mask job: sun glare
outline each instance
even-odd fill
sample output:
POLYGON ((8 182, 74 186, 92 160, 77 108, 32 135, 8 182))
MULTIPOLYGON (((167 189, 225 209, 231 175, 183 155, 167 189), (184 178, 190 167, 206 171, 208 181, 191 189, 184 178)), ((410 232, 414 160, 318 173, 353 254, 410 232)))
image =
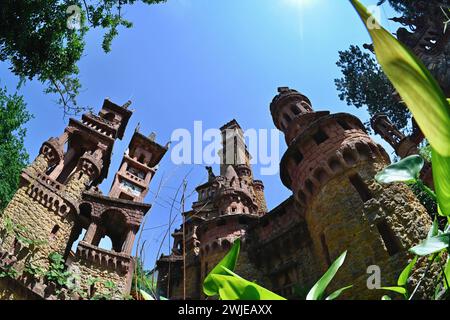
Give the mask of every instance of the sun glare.
POLYGON ((315 0, 284 0, 285 3, 289 5, 298 7, 303 8, 311 4, 315 0))

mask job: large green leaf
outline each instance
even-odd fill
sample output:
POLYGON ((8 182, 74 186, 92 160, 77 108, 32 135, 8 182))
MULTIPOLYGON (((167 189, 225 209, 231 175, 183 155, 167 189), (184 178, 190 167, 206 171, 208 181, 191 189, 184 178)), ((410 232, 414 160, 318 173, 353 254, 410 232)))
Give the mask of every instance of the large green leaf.
POLYGON ((313 287, 309 292, 305 300, 320 300, 324 294, 326 289, 340 268, 344 262, 346 257, 347 251, 345 251, 330 267, 327 271, 319 280, 313 287))
POLYGON ((450 217, 450 105, 437 82, 419 59, 405 46, 383 28, 372 26, 375 19, 358 0, 350 0, 366 26, 372 38, 376 55, 381 66, 403 100, 410 110, 419 126, 432 146, 433 152, 433 175, 439 203, 442 213, 450 217))
POLYGON ((219 292, 219 288, 216 282, 212 277, 212 275, 225 275, 227 274, 223 267, 230 270, 234 270, 236 265, 240 250, 240 239, 237 239, 228 253, 212 270, 205 279, 203 285, 203 289, 204 293, 208 296, 216 296, 219 292))
POLYGON ((405 182, 415 182, 419 177, 421 171, 424 165, 424 161, 422 157, 418 155, 412 155, 398 162, 387 167, 382 171, 378 173, 375 177, 376 181, 380 183, 405 182))
POLYGON ((351 285, 346 287, 345 287, 337 290, 328 296, 325 300, 333 300, 339 297, 344 291, 349 289, 353 287, 353 285, 351 285))
POLYGON ((439 212, 441 215, 450 216, 450 157, 446 157, 442 156, 434 150, 432 150, 432 161, 433 177, 436 193, 439 203, 439 212))
POLYGON ((406 285, 409 278, 411 274, 412 270, 416 263, 418 258, 416 256, 407 266, 402 272, 399 277, 397 283, 397 284, 399 287, 403 287, 406 285))
POLYGON ((430 238, 427 239, 420 244, 410 249, 409 251, 416 255, 421 256, 426 256, 435 253, 439 252, 444 249, 445 249, 449 246, 450 234, 450 233, 446 233, 430 238))
POLYGON ((227 275, 215 273, 216 274, 211 274, 211 281, 213 281, 218 288, 218 293, 221 300, 286 300, 286 299, 254 283, 244 279, 223 266, 223 270, 227 275))
POLYGON ((401 287, 381 287, 380 289, 389 291, 394 292, 401 294, 405 296, 407 294, 407 290, 405 288, 401 287))

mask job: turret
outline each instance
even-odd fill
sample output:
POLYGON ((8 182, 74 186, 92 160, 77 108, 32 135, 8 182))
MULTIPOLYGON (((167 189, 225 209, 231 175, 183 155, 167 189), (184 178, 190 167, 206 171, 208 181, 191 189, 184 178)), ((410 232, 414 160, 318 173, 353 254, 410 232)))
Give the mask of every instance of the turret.
POLYGON ((139 132, 140 131, 136 129, 128 148, 124 155, 120 168, 116 174, 109 195, 111 197, 134 201, 142 202, 148 192, 148 187, 157 170, 158 165, 162 158, 168 150, 167 146, 162 146, 155 142, 153 135, 147 137, 139 132))

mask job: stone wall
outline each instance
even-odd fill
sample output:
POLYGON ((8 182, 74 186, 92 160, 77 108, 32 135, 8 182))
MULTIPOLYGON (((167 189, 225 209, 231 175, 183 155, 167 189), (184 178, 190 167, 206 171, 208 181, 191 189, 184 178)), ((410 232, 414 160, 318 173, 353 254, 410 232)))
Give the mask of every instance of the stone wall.
POLYGON ((431 221, 425 209, 414 196, 407 186, 400 184, 394 184, 387 186, 381 186, 372 179, 374 175, 384 164, 377 165, 365 163, 329 181, 309 205, 306 214, 307 220, 314 246, 314 253, 319 259, 321 273, 325 272, 331 263, 342 253, 347 250, 347 259, 331 285, 330 290, 353 284, 350 297, 357 299, 380 299, 381 293, 367 289, 367 266, 376 265, 381 268, 382 285, 387 286, 394 285, 399 274, 406 265, 410 256, 407 250, 424 239, 431 225, 431 221), (358 174, 366 184, 371 194, 369 200, 362 200, 348 178, 353 174, 358 174))
POLYGON ((43 242, 38 247, 33 247, 21 244, 17 239, 14 234, 7 234, 1 246, 3 249, 14 253, 18 259, 18 263, 22 268, 24 262, 28 261, 47 270, 49 264, 48 257, 50 253, 55 252, 59 253, 63 255, 66 249, 68 240, 74 223, 74 219, 73 215, 62 215, 49 209, 43 201, 37 201, 30 196, 30 189, 26 186, 21 186, 5 210, 3 215, 0 219, 3 225, 7 216, 15 226, 19 226, 24 231, 18 231, 22 236, 34 241, 43 242), (58 230, 54 233, 57 227, 58 230))
POLYGON ((115 270, 102 265, 92 264, 81 259, 72 263, 69 268, 69 271, 73 273, 76 278, 76 282, 80 289, 86 292, 92 292, 88 282, 94 279, 100 279, 94 285, 96 294, 113 294, 113 299, 123 299, 125 294, 123 293, 129 293, 132 285, 132 275, 134 268, 130 268, 130 272, 127 274, 120 274, 115 270), (111 290, 105 287, 105 282, 112 281, 116 286, 114 290, 111 290))

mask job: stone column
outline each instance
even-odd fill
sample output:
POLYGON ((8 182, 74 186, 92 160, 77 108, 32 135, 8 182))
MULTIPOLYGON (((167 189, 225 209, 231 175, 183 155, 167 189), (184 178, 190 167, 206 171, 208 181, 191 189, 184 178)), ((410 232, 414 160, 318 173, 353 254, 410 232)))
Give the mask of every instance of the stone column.
POLYGON ((61 160, 58 165, 54 168, 49 177, 50 177, 50 179, 56 180, 62 171, 64 167, 64 162, 65 161, 61 160))
POLYGON ((83 241, 87 243, 92 244, 92 242, 97 231, 97 223, 93 221, 89 226, 89 227, 84 237, 83 241))
POLYGON ((134 229, 130 229, 128 233, 122 248, 122 252, 126 254, 131 255, 135 238, 136 234, 136 232, 134 229))
POLYGON ((58 136, 58 140, 62 147, 67 142, 69 137, 69 133, 66 131, 59 137, 58 136))

